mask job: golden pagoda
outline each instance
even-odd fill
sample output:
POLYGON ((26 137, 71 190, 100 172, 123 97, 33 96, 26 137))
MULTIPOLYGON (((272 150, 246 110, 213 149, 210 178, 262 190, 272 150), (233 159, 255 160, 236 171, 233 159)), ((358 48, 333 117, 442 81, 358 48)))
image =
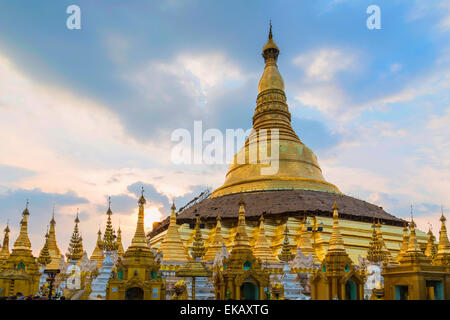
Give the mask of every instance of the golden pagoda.
POLYGON ((80 221, 78 215, 78 211, 76 217, 74 221, 75 223, 74 228, 69 245, 68 251, 66 254, 67 259, 68 257, 69 262, 78 262, 82 259, 84 251, 83 252, 83 247, 82 238, 79 232, 78 225, 80 221))
POLYGON ((445 266, 439 265, 432 265, 430 261, 421 249, 416 239, 415 222, 411 218, 410 229, 410 233, 408 247, 406 251, 399 260, 399 265, 388 265, 383 268, 382 276, 384 277, 384 300, 439 300, 450 299, 450 281, 449 272, 445 266))
POLYGON ((433 262, 434 265, 443 266, 447 267, 449 272, 450 270, 450 244, 447 233, 446 224, 445 226, 446 219, 443 213, 440 219, 441 223, 441 227, 438 247, 437 251, 436 256, 433 262))
POLYGON ((261 190, 265 191, 269 190, 290 189, 312 190, 339 193, 339 189, 324 179, 315 154, 301 142, 291 126, 291 115, 289 111, 284 90, 284 82, 277 65, 278 56, 280 51, 273 39, 272 32, 272 26, 270 25, 269 37, 262 53, 265 63, 264 71, 258 86, 257 104, 253 118, 253 128, 243 148, 234 156, 234 160, 229 168, 224 185, 214 191, 211 197, 217 197, 229 194, 261 190), (275 133, 276 129, 279 134, 279 146, 273 146, 279 148, 278 167, 277 173, 269 175, 264 174, 268 166, 261 161, 250 161, 254 159, 260 159, 256 153, 258 149, 255 145, 267 145, 267 151, 272 149, 270 135, 275 133), (271 131, 266 135, 260 134, 265 128, 271 131))
MULTIPOLYGON (((148 236, 152 248, 164 251, 163 241, 174 236, 166 237, 169 232, 176 229, 183 246, 187 249, 192 242, 194 230, 190 227, 195 221, 195 210, 199 212, 207 230, 203 232, 209 235, 206 244, 207 251, 213 239, 217 215, 221 215, 221 231, 226 247, 231 249, 236 230, 239 199, 243 199, 247 205, 246 211, 250 244, 253 248, 258 239, 258 219, 264 214, 264 231, 274 253, 278 253, 283 237, 283 230, 280 226, 280 221, 287 221, 290 230, 295 230, 296 242, 305 254, 312 254, 317 264, 324 259, 332 232, 333 218, 332 205, 336 194, 340 195, 340 223, 343 231, 342 235, 347 253, 354 263, 358 262, 358 256, 365 256, 369 248, 372 232, 371 223, 373 218, 377 219, 383 224, 384 246, 385 256, 397 256, 402 242, 402 228, 405 221, 386 212, 379 206, 341 194, 338 188, 324 179, 316 156, 299 138, 292 129, 290 112, 286 100, 283 80, 278 69, 278 56, 280 51, 270 29, 268 39, 262 50, 265 66, 260 81, 252 121, 253 125, 251 134, 237 154, 229 168, 223 184, 209 195, 196 197, 189 205, 184 207, 178 212, 176 221, 169 217, 154 225, 148 236), (275 159, 270 160, 272 167, 254 154, 259 150, 267 150, 275 159), (269 174, 265 171, 271 167, 278 168, 278 172, 269 174), (271 138, 277 136, 278 131, 278 142, 271 138)), ((420 243, 426 243, 426 233, 417 231, 417 238, 420 243)), ((184 261, 188 261, 189 257, 185 254, 184 261)), ((208 253, 206 259, 212 258, 208 253)))
POLYGON ((28 235, 28 218, 30 214, 28 208, 28 200, 26 207, 22 214, 21 226, 19 235, 14 244, 11 254, 1 267, 0 272, 0 280, 1 296, 10 296, 19 292, 25 295, 35 294, 39 288, 39 281, 40 275, 38 265, 35 258, 32 254, 30 241, 28 235))
POLYGON ((117 245, 118 243, 117 253, 119 256, 123 256, 124 252, 125 252, 124 249, 122 242, 122 232, 119 225, 119 227, 117 233, 117 245))
POLYGON ((131 244, 123 255, 118 261, 116 265, 117 273, 109 280, 106 292, 106 300, 158 300, 165 299, 165 281, 161 278, 160 267, 160 260, 156 261, 153 253, 150 249, 147 243, 144 227, 144 217, 145 215, 144 208, 146 201, 143 195, 144 191, 142 187, 142 194, 138 201, 139 206, 136 230, 131 244))
POLYGON ((102 260, 103 261, 105 257, 104 257, 102 249, 101 250, 102 244, 102 239, 101 235, 102 235, 101 231, 99 228, 97 235, 98 235, 96 245, 92 254, 90 258, 91 261, 96 261, 97 263, 97 267, 100 268, 101 268, 102 264, 102 260))
POLYGON ((217 254, 221 249, 224 242, 222 235, 221 217, 219 214, 216 219, 216 226, 215 228, 211 230, 209 237, 209 244, 206 250, 205 254, 203 258, 203 261, 214 261, 215 258, 217 254))
POLYGON ((56 231, 55 229, 56 223, 54 215, 54 210, 53 208, 52 220, 51 218, 50 223, 48 235, 48 248, 51 259, 51 260, 47 268, 50 269, 54 270, 59 269, 61 257, 61 252, 59 248, 58 247, 56 239, 56 231))
POLYGON ((328 251, 321 266, 320 270, 314 273, 310 280, 311 284, 311 298, 314 300, 330 300, 334 299, 345 300, 362 300, 364 292, 364 282, 365 280, 364 271, 357 271, 346 251, 341 233, 340 232, 338 207, 335 199, 333 207, 333 227, 332 234, 330 239, 328 251))
POLYGON ((261 259, 262 262, 267 263, 276 263, 278 262, 273 253, 270 247, 269 242, 266 236, 264 228, 264 218, 262 214, 260 218, 260 223, 257 237, 256 241, 253 247, 253 252, 255 256, 255 257, 261 259))
POLYGON ((159 249, 163 254, 163 262, 184 262, 188 260, 186 250, 178 232, 178 227, 176 223, 176 218, 175 205, 173 202, 171 209, 170 221, 168 229, 165 235, 161 245, 159 249))
POLYGON ((223 260, 223 271, 217 270, 214 280, 214 284, 216 293, 216 299, 221 300, 225 299, 246 300, 263 300, 265 295, 264 290, 269 284, 269 274, 266 270, 262 268, 262 263, 260 259, 256 258, 250 246, 246 229, 244 201, 239 201, 239 213, 238 224, 233 246, 229 257, 223 260))
POLYGON ((10 231, 8 223, 4 230, 4 234, 3 243, 2 247, 0 251, 0 269, 3 262, 4 262, 8 259, 10 255, 9 248, 9 233, 10 231))
POLYGON ((437 248, 435 242, 436 240, 430 226, 428 233, 428 239, 427 246, 425 252, 425 254, 429 260, 433 261, 437 253, 437 248))

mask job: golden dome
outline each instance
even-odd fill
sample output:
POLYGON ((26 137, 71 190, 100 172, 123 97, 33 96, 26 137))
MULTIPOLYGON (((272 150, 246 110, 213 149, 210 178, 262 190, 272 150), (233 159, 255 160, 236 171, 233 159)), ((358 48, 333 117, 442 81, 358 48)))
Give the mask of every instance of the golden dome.
POLYGON ((284 82, 278 70, 276 62, 279 54, 279 50, 272 38, 272 33, 270 27, 269 39, 263 50, 263 55, 265 62, 265 69, 259 84, 258 93, 253 121, 253 129, 244 145, 234 157, 233 162, 229 168, 224 185, 214 191, 211 197, 216 197, 228 194, 253 191, 278 190, 293 189, 310 190, 340 193, 338 188, 325 180, 315 154, 305 145, 301 141, 293 130, 291 124, 291 115, 289 111, 284 90, 284 82), (268 154, 272 154, 272 143, 270 135, 277 132, 273 129, 278 130, 279 134, 278 144, 273 146, 278 149, 278 160, 274 159, 271 163, 272 167, 278 167, 277 173, 269 174, 263 172, 270 167, 259 160, 258 150, 267 146, 268 154), (267 136, 261 135, 261 129, 267 129, 267 136))

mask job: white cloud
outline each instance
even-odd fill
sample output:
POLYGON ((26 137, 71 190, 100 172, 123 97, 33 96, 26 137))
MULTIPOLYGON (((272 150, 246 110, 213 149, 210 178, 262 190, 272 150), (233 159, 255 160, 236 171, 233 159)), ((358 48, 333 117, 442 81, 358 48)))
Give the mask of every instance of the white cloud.
POLYGON ((305 71, 306 76, 308 81, 330 81, 334 79, 337 73, 354 69, 357 63, 356 57, 352 54, 338 49, 328 48, 324 48, 322 49, 313 51, 299 56, 294 59, 293 62, 296 66, 302 67, 305 71))

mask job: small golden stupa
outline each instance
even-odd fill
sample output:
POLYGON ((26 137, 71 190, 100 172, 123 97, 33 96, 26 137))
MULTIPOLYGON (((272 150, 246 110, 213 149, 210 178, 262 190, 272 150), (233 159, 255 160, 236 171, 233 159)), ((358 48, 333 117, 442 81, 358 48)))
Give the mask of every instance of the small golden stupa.
POLYGON ((78 225, 80 222, 78 215, 78 211, 76 217, 74 221, 75 223, 73 232, 70 241, 68 249, 68 251, 66 254, 67 259, 71 262, 77 262, 81 261, 82 258, 84 253, 83 248, 83 244, 81 234, 80 236, 78 225))
POLYGON ((19 292, 25 295, 35 294, 39 288, 39 280, 40 276, 39 269, 36 259, 32 254, 30 241, 28 235, 28 219, 29 218, 28 200, 26 207, 22 214, 22 219, 20 223, 20 232, 10 255, 0 268, 0 280, 1 296, 11 296, 19 292))
MULTIPOLYGON (((144 215, 145 217, 144 207, 146 200, 143 195, 144 190, 142 187, 142 194, 138 201, 139 206, 136 230, 131 244, 123 255, 116 264, 117 273, 109 280, 106 292, 106 300, 160 300, 165 299, 165 282, 160 273, 160 261, 155 260, 155 256, 148 246, 144 228, 144 215)), ((115 246, 111 243, 108 247, 115 246)))

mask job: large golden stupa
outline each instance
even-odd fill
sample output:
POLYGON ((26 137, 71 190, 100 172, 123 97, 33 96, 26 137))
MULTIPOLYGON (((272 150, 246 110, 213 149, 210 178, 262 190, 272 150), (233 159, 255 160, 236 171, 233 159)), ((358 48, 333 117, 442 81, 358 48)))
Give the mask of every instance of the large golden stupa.
MULTIPOLYGON (((365 257, 370 244, 373 220, 381 222, 382 236, 387 249, 396 257, 402 244, 402 232, 405 221, 385 212, 381 207, 342 194, 336 186, 324 179, 316 155, 298 138, 291 125, 291 115, 287 106, 283 79, 278 69, 277 60, 280 51, 273 39, 272 27, 262 53, 265 63, 265 67, 259 84, 252 130, 244 145, 234 157, 234 161, 230 166, 223 185, 212 192, 210 196, 178 212, 176 219, 177 233, 173 225, 175 220, 167 218, 156 225, 148 235, 153 248, 167 250, 162 244, 164 239, 172 238, 189 253, 193 238, 192 226, 197 212, 205 224, 206 246, 214 242, 217 216, 221 217, 221 235, 228 250, 232 245, 237 226, 240 198, 246 203, 247 230, 252 248, 257 241, 260 228, 260 216, 264 215, 264 231, 271 250, 263 260, 272 261, 278 256, 284 239, 283 232, 287 226, 290 234, 287 236, 294 254, 298 246, 308 253, 313 246, 313 254, 319 261, 324 258, 332 231, 333 218, 332 206, 336 197, 340 208, 341 230, 347 252, 354 262, 358 262, 358 256, 365 257), (266 154, 275 154, 278 148, 278 156, 269 164, 262 161, 259 148, 263 147, 266 154), (265 172, 271 165, 278 169, 272 174, 265 172), (278 134, 278 140, 272 140, 273 134, 278 134), (306 247, 301 247, 306 243, 311 243, 306 247)), ((417 238, 422 245, 426 245, 426 234, 420 231, 417 238)), ((185 260, 187 255, 183 252, 175 261, 185 260)), ((163 252, 163 256, 173 256, 172 252, 163 252)))

